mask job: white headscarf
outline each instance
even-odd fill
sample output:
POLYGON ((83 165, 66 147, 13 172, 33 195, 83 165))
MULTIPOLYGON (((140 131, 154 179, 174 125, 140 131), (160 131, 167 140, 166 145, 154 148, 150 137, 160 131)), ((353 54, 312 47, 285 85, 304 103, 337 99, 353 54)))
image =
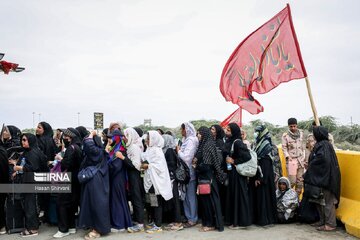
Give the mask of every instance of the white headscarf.
POLYGON ((171 148, 171 149, 175 149, 176 145, 175 138, 172 136, 168 134, 163 134, 162 136, 164 140, 164 145, 162 149, 164 153, 165 154, 168 149, 171 148))
POLYGON ((160 195, 166 200, 170 200, 173 196, 171 183, 168 169, 165 157, 162 148, 164 144, 164 140, 161 136, 157 131, 149 131, 149 145, 146 151, 142 156, 142 160, 149 162, 148 168, 145 172, 144 181, 144 187, 146 192, 148 192, 152 185, 154 187, 156 195, 160 195))
POLYGON ((126 145, 127 147, 131 145, 132 144, 136 144, 143 152, 143 148, 142 139, 136 131, 135 129, 130 127, 130 128, 125 129, 124 134, 128 140, 127 144, 126 145))
POLYGON ((136 131, 132 128, 128 128, 124 130, 124 134, 127 140, 127 142, 126 144, 128 157, 132 162, 136 169, 140 171, 141 165, 141 154, 143 151, 142 147, 143 147, 141 139, 136 131), (139 143, 140 141, 140 145, 139 143))
POLYGON ((188 122, 186 122, 184 123, 185 127, 186 135, 185 139, 182 140, 185 140, 187 138, 192 137, 196 137, 196 131, 192 123, 188 122))
POLYGON ((189 166, 190 170, 191 181, 195 179, 195 171, 193 167, 192 166, 192 161, 197 150, 198 146, 198 139, 196 136, 196 132, 194 126, 189 122, 185 122, 184 125, 185 125, 186 137, 183 138, 182 144, 179 153, 178 151, 178 156, 189 166))

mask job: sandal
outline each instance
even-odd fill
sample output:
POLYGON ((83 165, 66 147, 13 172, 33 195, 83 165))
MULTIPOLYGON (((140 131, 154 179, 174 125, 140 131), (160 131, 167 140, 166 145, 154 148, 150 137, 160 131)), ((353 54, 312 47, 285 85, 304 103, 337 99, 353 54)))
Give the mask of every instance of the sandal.
POLYGON ((172 227, 168 230, 174 231, 178 231, 184 229, 184 226, 181 224, 176 224, 172 225, 172 227))
POLYGON ((336 231, 336 227, 332 227, 325 225, 319 227, 317 227, 316 230, 321 231, 329 232, 334 231, 336 231))
POLYGON ((30 230, 24 229, 26 230, 24 230, 19 234, 23 237, 37 236, 38 235, 38 231, 30 230))
POLYGON ((215 230, 215 227, 208 227, 204 226, 206 227, 202 227, 198 230, 201 232, 215 231, 213 230, 215 230))
POLYGON ((174 223, 170 223, 163 228, 166 230, 171 230, 171 228, 176 224, 174 223))
POLYGON ((196 223, 189 221, 184 224, 184 228, 188 228, 192 227, 196 225, 196 223))
POLYGON ((97 238, 101 237, 100 236, 100 234, 96 232, 90 231, 89 233, 85 235, 85 240, 91 240, 97 238))

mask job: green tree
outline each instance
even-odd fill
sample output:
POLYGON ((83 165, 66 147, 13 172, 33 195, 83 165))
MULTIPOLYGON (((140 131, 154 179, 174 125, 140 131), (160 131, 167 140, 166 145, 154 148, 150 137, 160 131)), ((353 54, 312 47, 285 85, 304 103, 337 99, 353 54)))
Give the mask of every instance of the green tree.
POLYGON ((219 124, 219 121, 217 120, 205 120, 201 119, 203 120, 195 120, 189 121, 193 124, 195 129, 197 130, 201 127, 203 126, 208 127, 210 128, 212 125, 219 124))

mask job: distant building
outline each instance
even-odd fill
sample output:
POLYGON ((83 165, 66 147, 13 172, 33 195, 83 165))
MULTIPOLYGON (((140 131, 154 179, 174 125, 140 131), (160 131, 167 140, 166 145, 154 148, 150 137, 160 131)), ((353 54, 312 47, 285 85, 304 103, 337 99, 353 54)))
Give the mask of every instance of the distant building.
POLYGON ((144 126, 146 126, 151 127, 152 125, 151 121, 152 123, 152 119, 144 119, 144 126))

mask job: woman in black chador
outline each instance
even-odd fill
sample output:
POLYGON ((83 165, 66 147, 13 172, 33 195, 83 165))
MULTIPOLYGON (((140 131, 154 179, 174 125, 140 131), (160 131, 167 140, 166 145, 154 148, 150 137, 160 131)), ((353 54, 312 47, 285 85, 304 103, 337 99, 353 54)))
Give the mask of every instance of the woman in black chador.
POLYGON ((312 152, 309 158, 309 166, 304 176, 305 188, 304 195, 307 195, 309 189, 318 188, 319 194, 318 198, 313 198, 314 195, 308 196, 309 201, 316 203, 317 209, 320 217, 320 221, 312 225, 318 226, 317 230, 324 231, 332 231, 336 229, 336 214, 335 210, 338 205, 340 200, 341 182, 341 175, 337 158, 333 147, 328 138, 328 131, 323 126, 313 127, 313 131, 316 143, 312 152))
POLYGON ((227 156, 226 161, 228 166, 227 170, 229 182, 227 189, 227 193, 225 209, 225 222, 229 227, 231 229, 237 229, 241 227, 246 227, 251 225, 250 211, 249 207, 248 184, 247 177, 239 175, 236 169, 236 165, 242 163, 249 161, 251 157, 250 153, 246 145, 242 142, 241 137, 241 131, 239 126, 235 123, 231 123, 226 127, 226 131, 225 131, 227 138, 225 145, 224 151, 227 156), (233 145, 233 152, 231 150, 233 145))
POLYGON ((254 149, 257 155, 258 160, 258 164, 261 169, 261 173, 258 169, 256 176, 250 180, 250 192, 253 191, 254 197, 251 203, 253 206, 253 222, 258 225, 263 226, 274 224, 276 221, 276 213, 277 209, 276 202, 276 193, 273 167, 272 160, 270 155, 272 150, 272 143, 270 134, 267 128, 263 125, 255 128, 255 138, 256 144, 254 149))
POLYGON ((203 181, 210 183, 211 189, 209 194, 202 195, 198 195, 199 202, 201 202, 202 210, 202 226, 201 231, 209 231, 217 229, 219 231, 224 231, 224 226, 222 218, 219 190, 216 179, 217 180, 222 183, 226 180, 226 174, 222 171, 221 166, 221 160, 217 152, 215 143, 211 135, 210 129, 206 127, 200 127, 197 135, 199 139, 199 146, 197 152, 195 156, 194 164, 196 164, 196 172, 199 185, 203 181))

